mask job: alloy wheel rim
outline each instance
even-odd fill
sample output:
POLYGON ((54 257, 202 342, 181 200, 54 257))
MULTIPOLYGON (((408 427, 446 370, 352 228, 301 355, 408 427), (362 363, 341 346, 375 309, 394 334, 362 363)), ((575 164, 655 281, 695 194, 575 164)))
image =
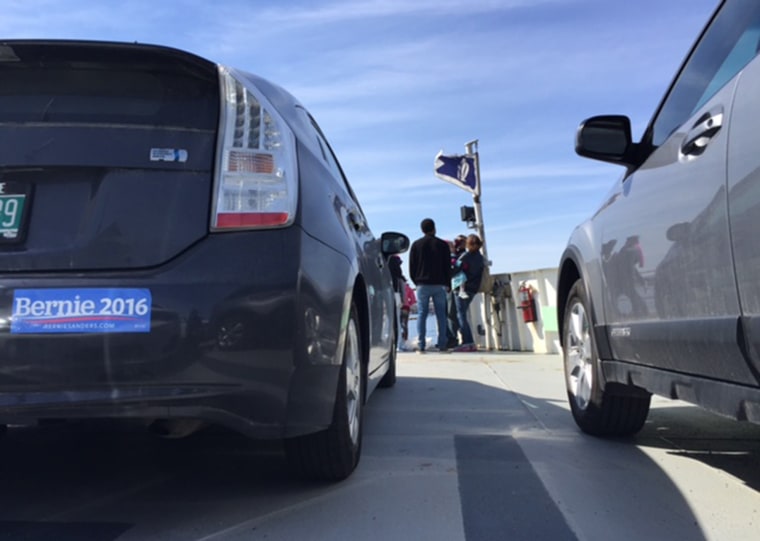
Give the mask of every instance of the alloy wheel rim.
POLYGON ((589 320, 585 309, 582 303, 576 302, 572 307, 570 312, 567 336, 567 344, 565 358, 565 370, 568 390, 579 409, 584 410, 588 407, 591 397, 594 374, 593 370, 592 347, 589 320))
POLYGON ((361 391, 362 387, 361 370, 361 364, 358 346, 358 336, 355 321, 350 319, 348 325, 345 361, 346 397, 347 418, 349 431, 351 440, 354 445, 358 445, 360 426, 361 402, 361 391))

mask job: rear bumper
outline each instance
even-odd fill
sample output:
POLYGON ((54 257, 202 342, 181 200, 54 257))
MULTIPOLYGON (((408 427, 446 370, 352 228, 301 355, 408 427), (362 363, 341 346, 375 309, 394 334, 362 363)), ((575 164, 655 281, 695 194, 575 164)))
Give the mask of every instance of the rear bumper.
POLYGON ((196 418, 225 426, 252 437, 273 438, 303 434, 325 428, 331 420, 339 369, 340 322, 348 270, 331 269, 329 274, 303 269, 320 268, 328 257, 336 260, 329 248, 308 238, 297 226, 282 230, 209 236, 180 257, 158 269, 147 271, 5 275, 0 282, 0 424, 23 424, 49 418, 122 417, 157 418, 196 418), (11 310, 16 289, 140 288, 151 291, 150 332, 18 334, 11 331, 11 310))

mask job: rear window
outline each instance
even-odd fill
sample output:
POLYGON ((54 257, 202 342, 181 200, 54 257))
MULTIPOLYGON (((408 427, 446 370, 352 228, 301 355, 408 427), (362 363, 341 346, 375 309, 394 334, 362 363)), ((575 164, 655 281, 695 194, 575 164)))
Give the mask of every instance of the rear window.
POLYGON ((214 64, 191 56, 185 57, 172 49, 85 45, 15 44, 5 42, 0 48, 0 123, 122 124, 215 130, 219 111, 218 76, 214 64))

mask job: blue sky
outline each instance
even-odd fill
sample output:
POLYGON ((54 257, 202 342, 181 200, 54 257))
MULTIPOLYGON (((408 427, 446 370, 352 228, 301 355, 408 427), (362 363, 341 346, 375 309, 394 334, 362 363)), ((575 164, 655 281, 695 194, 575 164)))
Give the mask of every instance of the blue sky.
POLYGON ((687 51, 717 5, 719 0, 238 0, 65 0, 3 0, 0 37, 90 39, 144 42, 172 46, 263 76, 288 89, 313 113, 334 148, 376 234, 390 229, 418 238, 420 220, 429 216, 437 222, 439 236, 449 239, 468 232, 458 209, 473 202, 470 194, 433 176, 435 153, 462 154, 467 141, 479 139, 483 211, 488 254, 496 273, 555 267, 573 227, 591 214, 623 171, 618 167, 582 159, 573 154, 574 134, 580 120, 596 114, 629 114, 638 139, 687 51))

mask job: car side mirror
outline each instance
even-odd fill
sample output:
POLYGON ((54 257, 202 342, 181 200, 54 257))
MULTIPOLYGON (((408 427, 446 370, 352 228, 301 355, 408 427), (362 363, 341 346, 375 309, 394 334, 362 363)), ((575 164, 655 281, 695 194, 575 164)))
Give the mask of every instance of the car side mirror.
POLYGON ((410 243, 409 238, 403 234, 395 232, 384 232, 381 236, 381 251, 385 256, 402 253, 408 250, 410 243))
POLYGON ((581 123, 576 133, 575 150, 578 155, 597 160, 628 166, 633 165, 632 157, 635 146, 632 142, 630 119, 626 116, 620 115, 604 115, 590 118, 581 123))

